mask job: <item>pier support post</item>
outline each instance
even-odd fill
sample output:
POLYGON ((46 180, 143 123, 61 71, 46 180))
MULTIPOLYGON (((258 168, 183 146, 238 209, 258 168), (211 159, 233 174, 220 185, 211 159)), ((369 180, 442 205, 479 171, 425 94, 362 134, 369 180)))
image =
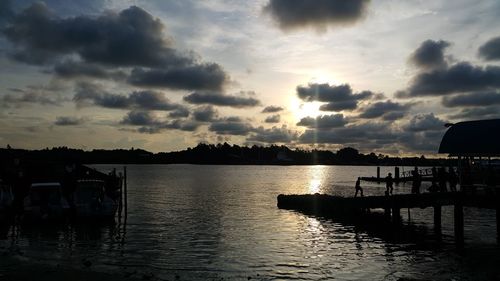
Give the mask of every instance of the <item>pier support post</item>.
POLYGON ((380 182, 380 168, 378 165, 377 170, 377 181, 380 182))
POLYGON ((436 233, 441 233, 441 206, 439 205, 435 205, 434 208, 434 229, 436 233))
POLYGON ((499 199, 497 199, 496 212, 496 219, 497 235, 497 241, 500 242, 500 206, 499 199))
POLYGON ((460 203, 456 203, 454 206, 454 226, 455 238, 456 242, 460 244, 463 243, 464 237, 464 224, 463 205, 460 203))
POLYGON ((393 207, 392 210, 392 221, 395 225, 396 224, 400 223, 401 218, 400 213, 400 208, 398 207, 393 207))
POLYGON ((394 178, 395 182, 398 183, 400 179, 400 171, 399 167, 395 167, 394 178))

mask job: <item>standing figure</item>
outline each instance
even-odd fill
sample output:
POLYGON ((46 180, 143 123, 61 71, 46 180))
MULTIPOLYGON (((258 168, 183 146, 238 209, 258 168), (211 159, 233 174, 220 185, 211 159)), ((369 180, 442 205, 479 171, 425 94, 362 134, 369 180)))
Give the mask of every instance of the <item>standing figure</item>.
POLYGON ((392 174, 390 173, 387 174, 389 175, 385 178, 386 180, 386 195, 393 194, 393 181, 392 174))
POLYGON ((417 170, 412 171, 412 173, 413 178, 412 181, 412 193, 414 194, 418 194, 420 193, 421 181, 421 177, 417 170))
POLYGON ((360 185, 360 177, 358 177, 358 178, 355 185, 355 196, 353 197, 357 197, 358 192, 360 192, 360 196, 362 197, 364 196, 363 194, 363 190, 361 186, 360 185))
POLYGON ((451 166, 449 169, 448 177, 449 179, 450 191, 455 192, 457 191, 456 187, 458 183, 458 177, 453 168, 451 166))

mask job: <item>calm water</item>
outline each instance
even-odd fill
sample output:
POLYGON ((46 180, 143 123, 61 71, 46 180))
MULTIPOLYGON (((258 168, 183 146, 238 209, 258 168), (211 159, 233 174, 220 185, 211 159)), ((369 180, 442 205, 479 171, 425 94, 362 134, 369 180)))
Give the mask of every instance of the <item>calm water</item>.
MULTIPOLYGON (((495 211, 465 209, 465 249, 460 249, 454 244, 452 208, 443 208, 443 235, 440 242, 432 233, 432 209, 412 210, 410 222, 405 209, 401 213, 408 228, 399 235, 387 235, 382 231, 366 230, 325 219, 308 216, 293 211, 281 210, 276 207, 276 196, 281 193, 323 193, 353 196, 355 177, 375 175, 375 167, 321 166, 206 166, 184 165, 128 165, 129 213, 126 224, 85 226, 81 225, 44 228, 4 228, 0 242, 0 250, 21 253, 23 259, 80 267, 84 259, 92 260, 94 270, 112 272, 140 277, 145 273, 151 273, 161 279, 179 278, 185 280, 235 279, 280 280, 396 280, 403 278, 442 280, 487 280, 500 277, 500 250, 496 242, 495 211)), ((386 186, 364 183, 365 194, 383 194, 386 186)), ((398 186, 395 192, 406 193, 410 191, 411 186, 398 186)), ((110 170, 112 166, 100 165, 95 167, 104 171, 110 170)))

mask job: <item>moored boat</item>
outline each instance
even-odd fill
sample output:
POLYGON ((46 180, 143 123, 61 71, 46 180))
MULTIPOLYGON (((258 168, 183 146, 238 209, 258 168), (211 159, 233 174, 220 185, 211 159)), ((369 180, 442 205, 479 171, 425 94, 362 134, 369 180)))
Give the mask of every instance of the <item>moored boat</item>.
POLYGON ((70 207, 66 199, 63 197, 62 192, 61 184, 56 182, 49 182, 47 183, 35 183, 31 184, 28 195, 24 200, 24 214, 26 219, 43 220, 60 220, 65 218, 69 212, 70 207))

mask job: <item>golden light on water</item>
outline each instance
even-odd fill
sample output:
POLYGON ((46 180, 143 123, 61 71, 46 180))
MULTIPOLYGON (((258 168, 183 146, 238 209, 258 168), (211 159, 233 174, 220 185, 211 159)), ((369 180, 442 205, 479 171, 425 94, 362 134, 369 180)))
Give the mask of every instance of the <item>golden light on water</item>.
POLYGON ((321 166, 317 165, 319 166, 311 166, 309 169, 309 179, 310 177, 308 188, 308 193, 314 194, 315 193, 322 193, 323 189, 327 183, 325 181, 326 172, 327 166, 321 166))

